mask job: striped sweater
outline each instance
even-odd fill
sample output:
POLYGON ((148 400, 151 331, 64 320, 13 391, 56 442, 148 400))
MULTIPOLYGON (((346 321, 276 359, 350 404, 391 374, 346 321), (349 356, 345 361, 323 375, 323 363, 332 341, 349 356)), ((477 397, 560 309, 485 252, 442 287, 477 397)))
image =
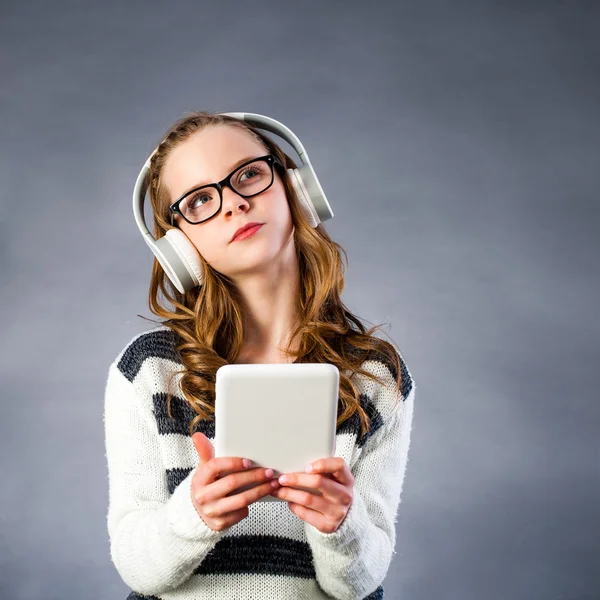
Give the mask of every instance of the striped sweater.
MULTIPOLYGON (((107 519, 111 559, 124 583, 132 590, 126 600, 209 600, 380 599, 384 597, 383 582, 395 551, 395 523, 406 469, 411 431, 415 384, 399 352, 403 383, 400 399, 394 387, 395 369, 382 355, 372 356, 361 364, 365 370, 385 378, 385 386, 356 373, 353 379, 359 390, 361 402, 372 422, 363 436, 357 414, 337 428, 335 456, 343 457, 354 477, 353 501, 342 525, 333 533, 323 533, 291 512, 285 501, 250 503, 248 516, 226 530, 214 531, 202 521, 191 500, 191 480, 199 461, 188 427, 196 412, 187 404, 179 386, 181 374, 174 377, 169 391, 167 375, 183 367, 176 349, 176 333, 162 324, 132 338, 109 366, 104 398, 104 423, 109 495, 107 519), (170 418, 167 411, 167 392, 173 393, 170 418)), ((214 443, 214 421, 202 420, 194 426, 214 443)))

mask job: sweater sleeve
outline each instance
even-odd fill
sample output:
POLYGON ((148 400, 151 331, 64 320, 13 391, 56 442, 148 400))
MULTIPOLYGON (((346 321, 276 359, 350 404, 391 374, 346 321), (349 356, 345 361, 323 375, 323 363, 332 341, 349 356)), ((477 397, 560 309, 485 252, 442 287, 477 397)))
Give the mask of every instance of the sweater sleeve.
POLYGON ((111 559, 123 581, 136 592, 148 595, 159 594, 176 587, 187 580, 224 533, 210 529, 196 511, 191 498, 191 483, 195 468, 175 489, 169 497, 165 470, 160 454, 157 425, 150 408, 145 408, 132 382, 127 379, 114 362, 110 366, 106 383, 104 415, 105 441, 109 480, 109 503, 107 517, 111 559))
MULTIPOLYGON (((323 533, 305 521, 305 531, 313 553, 317 580, 324 591, 338 600, 358 600, 366 597, 381 585, 387 573, 394 551, 396 534, 395 529, 396 515, 400 500, 408 457, 416 385, 412 381, 412 387, 405 398, 400 396, 397 407, 385 423, 366 443, 361 454, 351 470, 355 479, 352 503, 346 517, 338 529, 332 533, 323 533)), ((380 386, 378 394, 392 394, 390 386, 380 386)))

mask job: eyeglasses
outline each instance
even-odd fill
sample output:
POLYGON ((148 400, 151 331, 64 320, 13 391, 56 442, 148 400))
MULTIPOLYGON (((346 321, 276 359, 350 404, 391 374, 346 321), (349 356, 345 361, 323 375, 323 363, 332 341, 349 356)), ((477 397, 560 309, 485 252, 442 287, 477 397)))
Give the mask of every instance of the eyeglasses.
POLYGON ((171 225, 173 225, 174 214, 178 214, 191 224, 198 224, 212 218, 221 210, 223 197, 222 193, 223 187, 228 187, 244 198, 252 197, 263 192, 271 186, 274 179, 272 167, 276 164, 283 168, 281 162, 272 154, 263 156, 252 159, 238 167, 221 181, 197 187, 189 191, 169 206, 171 217, 171 225))

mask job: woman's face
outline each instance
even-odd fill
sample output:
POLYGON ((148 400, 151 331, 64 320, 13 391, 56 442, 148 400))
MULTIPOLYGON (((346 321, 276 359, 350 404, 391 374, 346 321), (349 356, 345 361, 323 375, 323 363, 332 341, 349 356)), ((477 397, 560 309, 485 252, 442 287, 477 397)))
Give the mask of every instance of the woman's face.
MULTIPOLYGON (((271 187, 259 194, 249 198, 242 198, 227 186, 222 190, 223 200, 221 211, 208 221, 192 225, 176 214, 174 222, 186 235, 211 267, 234 280, 237 276, 265 270, 293 240, 293 225, 285 190, 277 169, 274 169, 274 178, 271 187), (265 223, 253 236, 243 240, 230 241, 236 230, 248 222, 265 223)), ((163 168, 162 178, 172 203, 192 188, 219 181, 233 171, 239 161, 266 155, 270 152, 250 134, 236 127, 219 125, 206 128, 194 134, 171 151, 163 168)))

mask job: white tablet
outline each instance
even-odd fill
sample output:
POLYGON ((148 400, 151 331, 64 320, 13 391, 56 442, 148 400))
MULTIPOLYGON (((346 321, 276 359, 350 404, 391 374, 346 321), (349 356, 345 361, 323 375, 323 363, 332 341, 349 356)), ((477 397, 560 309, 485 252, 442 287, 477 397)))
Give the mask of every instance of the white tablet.
MULTIPOLYGON (((215 422, 215 457, 230 456, 248 458, 253 461, 251 468, 259 467, 272 468, 276 477, 283 473, 303 472, 310 463, 318 459, 334 456, 339 390, 339 370, 335 365, 324 363, 284 363, 280 364, 231 364, 220 367, 216 373, 215 422)), ((245 485, 228 495, 234 495, 263 483, 245 485)), ((281 499, 266 495, 260 501, 278 501, 281 499)))

